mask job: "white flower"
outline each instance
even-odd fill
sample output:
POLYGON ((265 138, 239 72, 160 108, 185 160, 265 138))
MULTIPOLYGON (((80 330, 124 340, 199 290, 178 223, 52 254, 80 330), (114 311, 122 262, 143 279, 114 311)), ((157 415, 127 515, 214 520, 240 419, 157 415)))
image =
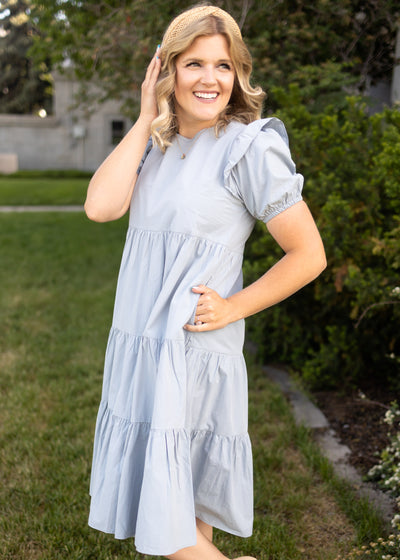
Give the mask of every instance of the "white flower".
POLYGON ((400 528, 400 515, 398 514, 396 514, 391 521, 391 526, 395 529, 396 529, 400 528))
MULTIPOLYGON (((390 425, 392 425, 394 420, 395 416, 392 410, 387 410, 384 417, 384 422, 390 425)), ((390 357, 392 357, 391 355, 390 357)))

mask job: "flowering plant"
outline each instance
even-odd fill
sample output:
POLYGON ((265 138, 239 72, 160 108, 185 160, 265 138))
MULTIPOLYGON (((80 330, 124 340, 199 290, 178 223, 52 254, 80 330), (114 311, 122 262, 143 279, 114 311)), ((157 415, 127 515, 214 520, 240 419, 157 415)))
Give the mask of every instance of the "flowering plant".
POLYGON ((355 549, 345 556, 340 555, 335 559, 338 560, 400 560, 400 535, 390 535, 387 539, 379 538, 377 542, 372 542, 368 545, 365 545, 360 548, 355 549))
MULTIPOLYGON (((395 400, 386 412, 383 420, 389 427, 388 435, 390 439, 390 443, 381 453, 380 462, 369 470, 368 476, 370 480, 375 480, 382 489, 387 491, 395 497, 399 510, 400 508, 400 409, 398 404, 395 400)), ((400 530, 400 514, 397 513, 392 520, 391 524, 394 529, 400 530)))

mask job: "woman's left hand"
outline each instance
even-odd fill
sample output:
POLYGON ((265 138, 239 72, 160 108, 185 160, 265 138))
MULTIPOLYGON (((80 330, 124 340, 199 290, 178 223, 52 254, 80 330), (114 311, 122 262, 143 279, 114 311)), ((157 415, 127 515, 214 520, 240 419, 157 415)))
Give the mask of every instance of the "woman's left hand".
POLYGON ((216 291, 204 285, 200 285, 192 288, 192 291, 200 295, 197 306, 193 325, 189 324, 184 325, 185 329, 191 332, 201 332, 214 330, 222 328, 226 326, 233 321, 233 307, 229 300, 221 297, 216 291))

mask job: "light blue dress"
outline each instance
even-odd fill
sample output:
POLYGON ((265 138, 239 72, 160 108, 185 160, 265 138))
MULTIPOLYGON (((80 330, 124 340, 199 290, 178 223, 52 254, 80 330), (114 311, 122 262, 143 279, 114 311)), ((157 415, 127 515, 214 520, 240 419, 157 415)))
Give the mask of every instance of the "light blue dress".
POLYGON ((106 353, 103 391, 96 427, 91 487, 90 526, 123 539, 134 536, 137 551, 152 555, 167 555, 196 543, 195 517, 217 528, 242 537, 251 536, 253 515, 252 456, 247 427, 247 374, 242 352, 244 337, 244 321, 240 320, 219 330, 201 333, 189 333, 182 326, 193 321, 198 298, 192 291, 193 285, 206 284, 225 298, 241 289, 243 248, 257 218, 266 222, 300 200, 303 178, 297 173, 289 151, 284 124, 272 117, 246 125, 232 121, 217 139, 212 128, 201 131, 191 140, 178 135, 164 155, 157 147, 147 153, 132 197, 130 219, 118 282, 113 320, 106 353))

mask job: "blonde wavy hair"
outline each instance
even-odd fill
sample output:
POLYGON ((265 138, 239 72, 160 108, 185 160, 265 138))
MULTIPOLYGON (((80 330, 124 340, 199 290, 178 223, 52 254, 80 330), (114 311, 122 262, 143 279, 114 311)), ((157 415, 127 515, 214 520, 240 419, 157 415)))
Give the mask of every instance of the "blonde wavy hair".
MULTIPOLYGON (((172 138, 178 131, 178 124, 175 112, 175 95, 176 61, 179 55, 185 52, 198 37, 222 34, 227 40, 230 54, 235 72, 234 84, 230 100, 227 106, 220 115, 215 127, 216 135, 233 120, 247 124, 261 117, 262 105, 265 94, 260 87, 251 87, 250 78, 252 70, 252 61, 251 56, 242 38, 236 23, 225 11, 222 18, 213 13, 192 21, 188 17, 188 25, 180 25, 172 35, 169 31, 174 21, 166 31, 159 55, 162 61, 160 76, 156 88, 159 116, 152 122, 151 131, 153 142, 164 152, 171 143, 172 138)), ((179 17, 191 13, 190 9, 179 17)))

